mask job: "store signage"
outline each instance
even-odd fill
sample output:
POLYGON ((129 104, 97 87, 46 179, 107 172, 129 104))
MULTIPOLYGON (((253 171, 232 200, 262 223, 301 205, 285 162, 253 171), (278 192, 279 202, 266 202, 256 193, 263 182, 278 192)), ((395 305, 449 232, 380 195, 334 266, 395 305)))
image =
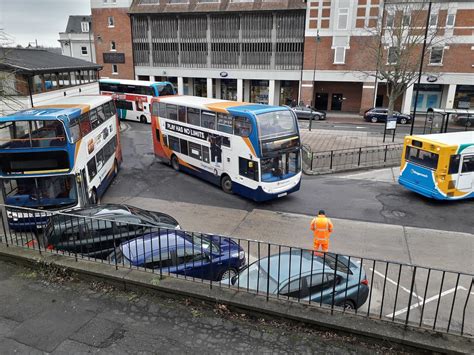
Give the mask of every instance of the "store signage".
POLYGON ((228 73, 224 71, 222 72, 220 72, 220 76, 224 78, 228 76, 228 73))
POLYGON ((428 75, 426 79, 426 81, 432 83, 432 82, 436 82, 438 79, 437 77, 432 75, 428 75))
POLYGON ((125 63, 125 54, 123 53, 103 53, 103 59, 104 63, 121 64, 125 63))

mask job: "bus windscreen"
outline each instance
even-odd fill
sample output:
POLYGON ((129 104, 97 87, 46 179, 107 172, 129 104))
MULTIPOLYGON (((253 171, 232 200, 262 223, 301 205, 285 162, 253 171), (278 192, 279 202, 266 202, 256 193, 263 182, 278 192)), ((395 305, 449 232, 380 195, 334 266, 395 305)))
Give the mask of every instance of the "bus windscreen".
POLYGON ((260 139, 264 140, 292 135, 297 135, 297 126, 296 120, 292 113, 288 110, 282 110, 278 111, 269 112, 257 115, 257 121, 259 129, 260 139))

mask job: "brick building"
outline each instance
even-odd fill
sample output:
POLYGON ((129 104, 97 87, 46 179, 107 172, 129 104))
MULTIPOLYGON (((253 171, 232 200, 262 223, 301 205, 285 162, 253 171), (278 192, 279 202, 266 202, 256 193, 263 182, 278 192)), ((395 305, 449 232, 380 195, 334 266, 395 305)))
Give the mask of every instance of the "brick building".
MULTIPOLYGON (((315 0, 306 2, 289 0, 92 0, 92 18, 99 64, 105 65, 101 76, 145 80, 168 80, 178 86, 178 93, 273 104, 285 104, 295 99, 328 111, 360 112, 374 105, 387 106, 386 88, 383 82, 376 83, 374 77, 366 74, 375 71, 374 59, 369 57, 366 49, 373 36, 370 32, 382 23, 383 8, 389 8, 391 0, 373 0, 315 0)), ((418 108, 422 110, 429 106, 440 107, 474 107, 474 1, 433 1, 430 22, 438 25, 440 36, 450 39, 428 52, 421 82, 418 108)), ((398 101, 396 108, 409 113, 412 104, 413 84, 398 101)), ((390 16, 386 10, 383 19, 385 23, 390 16)))

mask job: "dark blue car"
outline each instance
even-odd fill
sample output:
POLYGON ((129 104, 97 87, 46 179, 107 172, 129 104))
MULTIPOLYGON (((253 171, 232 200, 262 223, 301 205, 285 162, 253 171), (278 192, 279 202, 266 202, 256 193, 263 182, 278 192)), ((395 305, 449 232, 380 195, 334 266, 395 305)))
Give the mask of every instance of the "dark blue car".
POLYGON ((122 244, 109 256, 109 260, 121 264, 160 270, 164 273, 173 273, 190 277, 219 281, 225 279, 231 278, 237 274, 239 270, 245 263, 245 254, 242 248, 230 238, 213 235, 192 234, 182 231, 175 230, 158 233, 151 233, 139 238, 132 239, 122 244))

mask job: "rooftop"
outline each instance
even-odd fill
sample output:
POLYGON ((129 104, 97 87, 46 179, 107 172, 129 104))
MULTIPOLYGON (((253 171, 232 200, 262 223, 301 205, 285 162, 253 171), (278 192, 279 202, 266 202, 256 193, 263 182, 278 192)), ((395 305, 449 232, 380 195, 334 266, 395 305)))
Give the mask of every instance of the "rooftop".
POLYGON ((88 61, 50 52, 43 49, 17 48, 10 48, 0 47, 0 70, 13 70, 21 74, 34 75, 36 74, 58 72, 72 70, 100 70, 102 66, 88 61))
POLYGON ((89 15, 71 15, 68 20, 67 27, 65 33, 88 33, 82 31, 81 23, 84 22, 90 23, 91 21, 91 16, 89 15))

